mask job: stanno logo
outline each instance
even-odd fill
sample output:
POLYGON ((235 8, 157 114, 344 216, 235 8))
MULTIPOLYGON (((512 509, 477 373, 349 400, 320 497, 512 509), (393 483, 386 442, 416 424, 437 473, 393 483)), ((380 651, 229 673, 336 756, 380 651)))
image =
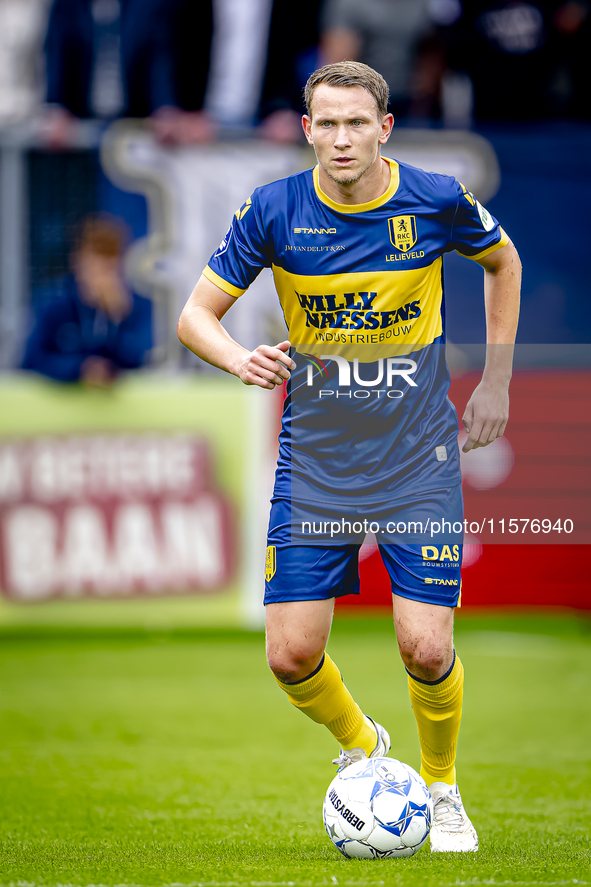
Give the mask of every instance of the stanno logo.
POLYGON ((458 579, 446 579, 432 578, 428 577, 424 579, 424 583, 430 585, 432 584, 442 586, 456 586, 460 583, 458 579))
POLYGON ((293 233, 298 234, 314 235, 317 234, 335 234, 337 231, 337 229, 333 227, 328 229, 322 228, 294 227, 293 233))
POLYGON ((416 216, 402 216, 392 217, 388 219, 389 230, 391 243, 398 249, 403 252, 407 252, 414 246, 417 240, 416 216))

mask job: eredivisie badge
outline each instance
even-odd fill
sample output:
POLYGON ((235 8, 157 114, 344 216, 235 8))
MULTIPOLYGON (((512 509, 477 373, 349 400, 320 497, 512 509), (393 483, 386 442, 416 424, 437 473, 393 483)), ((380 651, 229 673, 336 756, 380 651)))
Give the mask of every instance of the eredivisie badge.
POLYGON ((276 546, 272 545, 267 547, 266 552, 265 574, 265 578, 268 583, 273 577, 276 571, 276 546))
POLYGON ((400 216, 392 217, 388 219, 389 230, 391 243, 401 251, 406 252, 414 246, 417 240, 416 222, 416 218, 413 214, 412 216, 400 216))
POLYGON ((485 231, 489 232, 495 227, 495 222, 493 218, 487 210, 476 200, 476 205, 480 219, 485 231))

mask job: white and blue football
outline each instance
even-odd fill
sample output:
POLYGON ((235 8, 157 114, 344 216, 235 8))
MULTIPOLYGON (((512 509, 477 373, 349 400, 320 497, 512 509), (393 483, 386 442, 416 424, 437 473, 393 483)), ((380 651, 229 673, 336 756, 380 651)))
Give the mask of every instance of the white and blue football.
POLYGON ((351 858, 378 858, 407 857, 416 853, 425 842, 430 830, 433 814, 433 803, 425 782, 415 770, 400 761, 386 757, 361 760, 348 766, 335 776, 327 790, 323 810, 325 829, 331 840, 344 856, 351 858))

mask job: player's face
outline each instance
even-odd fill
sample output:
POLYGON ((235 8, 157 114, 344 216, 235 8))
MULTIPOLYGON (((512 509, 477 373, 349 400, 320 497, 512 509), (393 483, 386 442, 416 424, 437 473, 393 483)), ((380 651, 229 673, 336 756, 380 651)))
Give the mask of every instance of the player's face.
POLYGON ((123 287, 121 270, 119 258, 98 254, 89 249, 83 249, 76 252, 72 258, 72 267, 82 299, 89 305, 107 307, 110 303, 112 293, 120 293, 123 287))
POLYGON ((321 84, 314 90, 310 117, 304 115, 303 124, 307 140, 314 147, 320 167, 337 184, 342 186, 353 185, 380 165, 379 146, 388 140, 393 124, 392 114, 379 117, 374 97, 361 86, 339 87, 321 84))

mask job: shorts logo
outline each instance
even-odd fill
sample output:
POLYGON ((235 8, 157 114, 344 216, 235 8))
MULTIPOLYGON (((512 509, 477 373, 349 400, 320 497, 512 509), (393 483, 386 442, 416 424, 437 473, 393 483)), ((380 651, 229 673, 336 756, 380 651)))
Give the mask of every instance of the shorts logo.
POLYGON ((416 218, 413 214, 413 216, 398 216, 389 218, 388 221, 390 237, 391 242, 395 247, 403 252, 407 252, 414 246, 417 241, 416 218))
POLYGON ((434 561, 449 561, 458 562, 460 559, 460 554, 459 545, 456 544, 450 547, 449 545, 444 545, 440 548, 432 545, 422 546, 421 551, 423 560, 434 561))
POLYGON ((424 583, 429 585, 448 586, 455 586, 457 587, 459 583, 459 579, 446 579, 432 578, 428 577, 424 579, 424 583))
POLYGON ((265 575, 265 579, 268 583, 272 579, 276 571, 276 546, 272 545, 267 547, 266 552, 265 575))

